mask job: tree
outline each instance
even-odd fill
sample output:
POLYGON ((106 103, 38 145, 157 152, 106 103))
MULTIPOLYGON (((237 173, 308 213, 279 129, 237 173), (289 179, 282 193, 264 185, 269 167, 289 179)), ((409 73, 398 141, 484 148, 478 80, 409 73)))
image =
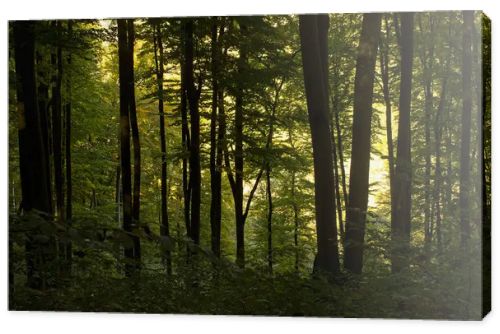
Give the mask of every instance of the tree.
MULTIPOLYGON (((141 151, 136 107, 135 96, 134 56, 134 45, 135 41, 134 20, 129 18, 127 21, 127 34, 128 56, 127 61, 128 73, 128 77, 129 111, 130 124, 132 137, 134 158, 133 183, 132 208, 132 228, 135 233, 138 231, 140 223, 140 210, 141 176, 141 151)), ((133 239, 134 243, 134 257, 137 262, 140 262, 141 253, 140 246, 140 241, 138 237, 134 235, 133 239)))
POLYGON ((190 175, 189 180, 191 187, 191 200, 190 233, 190 237, 197 246, 200 241, 200 216, 201 194, 201 178, 200 155, 200 117, 198 105, 201 91, 201 82, 198 83, 198 88, 195 87, 194 78, 194 54, 193 31, 193 20, 190 19, 185 22, 185 61, 186 91, 189 108, 190 122, 190 150, 189 161, 190 175))
POLYGON ((125 269, 125 273, 128 277, 134 274, 138 266, 136 262, 137 258, 135 246, 137 236, 133 235, 134 229, 132 203, 131 167, 130 146, 130 112, 131 98, 130 83, 132 79, 130 68, 130 49, 128 43, 128 25, 126 19, 118 19, 118 41, 119 63, 120 108, 120 158, 122 198, 123 216, 123 228, 125 232, 130 239, 130 242, 126 242, 124 248, 124 255, 126 260, 125 269))
POLYGON ((463 44, 462 67, 462 77, 463 99, 461 122, 462 126, 461 130, 460 169, 460 187, 459 194, 460 212, 461 234, 461 246, 464 251, 468 251, 470 236, 470 194, 471 190, 470 167, 470 158, 471 154, 470 149, 472 121, 471 123, 472 95, 471 73, 472 63, 471 43, 473 20, 474 16, 472 11, 463 11, 463 44))
MULTIPOLYGON (((64 201, 64 194, 63 190, 64 184, 63 170, 62 149, 62 83, 63 69, 62 48, 59 44, 55 49, 51 57, 51 62, 55 69, 53 73, 52 102, 51 100, 52 112, 52 143, 54 174, 54 178, 56 201, 56 214, 57 220, 61 223, 63 223, 65 218, 64 201)), ((61 36, 62 28, 61 21, 55 21, 51 23, 56 32, 57 36, 61 36)))
MULTIPOLYGON (((158 105, 159 118, 160 136, 161 164, 161 222, 160 235, 168 238, 170 235, 167 201, 167 156, 165 125, 164 102, 163 80, 164 82, 164 57, 162 35, 161 27, 160 23, 154 23, 154 48, 155 66, 157 83, 158 105)), ((165 256, 167 272, 169 275, 171 272, 171 255, 169 250, 167 250, 165 256)))
POLYGON ((222 180, 221 171, 222 155, 221 144, 218 140, 218 132, 220 135, 221 129, 220 121, 218 122, 220 111, 218 112, 219 93, 220 94, 218 81, 221 52, 219 39, 221 38, 224 31, 224 27, 221 23, 219 35, 218 32, 219 26, 217 17, 213 17, 211 28, 211 58, 212 92, 212 100, 210 122, 210 173, 211 177, 210 181, 211 187, 210 225, 211 227, 211 248, 213 253, 220 258, 221 222, 221 199, 222 180))
MULTIPOLYGON (((49 198, 50 194, 47 182, 49 172, 46 168, 47 154, 44 149, 42 138, 40 115, 37 104, 35 70, 35 23, 27 21, 17 21, 13 23, 16 81, 18 125, 20 172, 22 195, 22 202, 21 207, 24 214, 28 215, 32 214, 41 216, 42 226, 49 225, 51 209, 49 198)), ((33 230, 28 233, 25 244, 27 285, 31 288, 39 289, 47 287, 49 277, 43 269, 47 262, 54 260, 55 252, 54 236, 49 235, 47 242, 33 237, 41 231, 33 230)))
POLYGON ((394 176, 395 172, 394 155, 394 146, 392 124, 392 104, 390 92, 389 71, 389 45, 390 31, 391 31, 387 16, 384 16, 385 34, 385 38, 381 39, 380 44, 380 65, 382 85, 383 94, 385 106, 386 134, 388 158, 389 180, 389 189, 391 200, 391 208, 395 206, 393 202, 395 198, 394 193, 394 176))
POLYGON ((346 217, 346 232, 344 248, 344 267, 354 273, 361 274, 363 263, 363 257, 364 239, 368 201, 370 156, 371 150, 371 120, 373 91, 375 67, 381 22, 381 14, 364 14, 356 65, 356 72, 354 94, 354 112, 350 177, 348 206, 346 217))
POLYGON ((324 51, 327 43, 328 15, 301 15, 299 19, 300 34, 304 81, 313 149, 315 188, 315 206, 317 237, 317 254, 315 266, 316 270, 335 275, 340 272, 337 237, 334 181, 333 175, 332 138, 329 126, 329 114, 327 88, 325 68, 327 69, 327 58, 324 51))
MULTIPOLYGON (((425 133, 425 157, 424 202, 424 249, 426 250, 426 254, 428 255, 432 236, 431 231, 432 220, 431 207, 431 160, 432 156, 431 151, 431 114, 433 107, 433 80, 434 48, 435 23, 432 16, 429 16, 429 37, 425 39, 430 41, 429 42, 428 46, 422 48, 420 54, 420 59, 423 71, 422 76, 422 85, 424 88, 425 103, 424 101, 425 117, 424 131, 425 133)), ((418 22, 420 31, 422 34, 424 30, 421 16, 419 16, 418 22)))
MULTIPOLYGON (((71 138, 72 120, 71 115, 72 111, 71 96, 71 75, 68 70, 67 87, 66 86, 67 93, 67 99, 64 110, 65 116, 65 156, 66 178, 66 214, 65 219, 67 227, 70 227, 72 223, 73 209, 72 165, 71 154, 71 138)), ((72 256, 72 244, 70 240, 65 243, 64 257, 66 264, 66 270, 69 274, 71 270, 72 256)), ((68 50, 67 61, 68 68, 70 68, 72 63, 72 55, 68 50)), ((73 22, 70 20, 67 28, 70 39, 72 36, 72 28, 73 22)))
POLYGON ((394 186, 394 192, 395 200, 391 212, 391 238, 392 242, 391 267, 393 272, 399 272, 408 266, 408 259, 411 223, 411 179, 412 175, 411 154, 411 127, 410 122, 411 100, 413 55, 413 39, 414 13, 401 13, 401 36, 400 40, 401 56, 401 73, 399 103, 399 118, 397 151, 394 186))

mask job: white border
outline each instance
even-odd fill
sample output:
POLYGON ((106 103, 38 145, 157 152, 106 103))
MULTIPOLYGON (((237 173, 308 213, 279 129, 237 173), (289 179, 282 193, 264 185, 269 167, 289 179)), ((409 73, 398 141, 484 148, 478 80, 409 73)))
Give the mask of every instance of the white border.
MULTIPOLYGON (((2 77, 0 83, 1 108, 0 113, 0 154, 1 164, 0 210, 2 217, 0 231, 0 331, 4 333, 69 333, 73 334, 94 332, 101 333, 199 333, 321 333, 351 333, 362 332, 371 334, 439 332, 451 331, 455 334, 477 332, 498 332, 500 328, 500 311, 494 309, 483 322, 414 321, 400 320, 374 320, 250 317, 194 316, 116 314, 91 314, 24 312, 7 312, 7 200, 8 150, 7 93, 8 89, 7 74, 7 21, 14 19, 85 18, 164 16, 188 16, 207 15, 339 12, 397 11, 483 9, 493 21, 493 96, 499 96, 495 78, 500 75, 497 48, 500 36, 496 24, 500 18, 500 0, 420 0, 416 1, 392 0, 286 0, 282 1, 276 0, 158 0, 117 0, 113 1, 99 0, 72 1, 52 0, 2 0, 0 7, 0 59, 2 77)), ((500 193, 493 193, 493 260, 498 265, 493 267, 493 283, 500 278, 498 267, 499 249, 496 245, 500 240, 498 229, 494 226, 500 215, 498 207, 500 193)), ((499 120, 493 111, 493 143, 500 143, 499 120)), ((498 283, 493 285, 493 309, 499 305, 498 283)), ((500 152, 500 148, 494 144, 492 157, 495 168, 500 152)), ((493 173, 493 188, 497 189, 499 185, 498 174, 493 173)), ((494 98, 492 107, 495 111, 496 102, 494 98)))

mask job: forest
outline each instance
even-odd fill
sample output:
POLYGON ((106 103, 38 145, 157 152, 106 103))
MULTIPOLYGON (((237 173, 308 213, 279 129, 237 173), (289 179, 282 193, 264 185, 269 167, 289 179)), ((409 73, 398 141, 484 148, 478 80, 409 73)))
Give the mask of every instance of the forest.
POLYGON ((78 19, 9 22, 9 223, 9 310, 21 310, 341 317, 371 317, 479 320, 489 312, 491 177, 490 21, 482 12, 466 11, 158 18, 78 19))

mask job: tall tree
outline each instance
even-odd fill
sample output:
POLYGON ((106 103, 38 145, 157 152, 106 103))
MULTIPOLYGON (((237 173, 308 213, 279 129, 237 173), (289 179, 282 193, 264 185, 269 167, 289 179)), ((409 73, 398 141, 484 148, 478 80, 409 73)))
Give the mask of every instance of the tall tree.
MULTIPOLYGON (((71 150, 72 144, 71 142, 72 136, 71 132, 72 128, 72 106, 71 75, 70 70, 72 62, 72 57, 71 52, 68 51, 66 59, 68 67, 66 85, 67 94, 65 108, 64 106, 65 120, 65 156, 66 178, 66 226, 70 227, 72 223, 73 207, 72 166, 71 150)), ((67 272, 71 270, 72 256, 72 245, 71 241, 67 241, 65 247, 65 254, 66 270, 67 272)), ((72 32, 73 23, 70 19, 68 22, 68 38, 72 38, 72 32)))
POLYGON ((181 66, 180 93, 181 131, 181 138, 183 155, 182 156, 182 182, 184 206, 184 220, 187 237, 191 236, 191 221, 190 217, 191 197, 191 181, 189 175, 189 166, 188 161, 191 143, 190 142, 190 134, 188 120, 188 112, 187 85, 186 72, 187 74, 186 65, 186 34, 185 23, 181 21, 180 38, 180 62, 181 66))
MULTIPOLYGON (((17 102, 19 151, 20 172, 22 196, 21 208, 23 213, 30 214, 40 212, 44 220, 44 224, 48 224, 48 217, 43 215, 50 214, 51 210, 49 196, 50 194, 47 181, 49 172, 46 168, 47 153, 45 151, 42 139, 40 116, 37 104, 35 70, 35 23, 30 21, 17 21, 13 23, 17 102)), ((44 263, 54 259, 54 239, 50 237, 47 243, 33 237, 39 232, 33 231, 28 233, 25 244, 27 285, 32 288, 40 289, 45 287, 47 283, 47 277, 42 270, 44 263)))
POLYGON ((391 236, 392 248, 391 267, 393 272, 398 272, 407 267, 408 263, 407 257, 409 252, 411 221, 411 181, 412 175, 411 152, 411 126, 410 121, 412 78, 413 56, 413 39, 414 13, 401 13, 401 36, 400 40, 401 56, 401 76, 400 85, 398 139, 394 186, 394 194, 395 198, 394 205, 391 209, 391 236))
POLYGON ((463 11, 463 44, 462 67, 462 75, 463 101, 461 123, 462 128, 461 131, 460 168, 460 185, 459 194, 460 212, 461 234, 461 246, 464 251, 468 251, 470 235, 470 199, 471 185, 470 174, 471 138, 472 90, 471 77, 472 65, 472 46, 471 44, 474 15, 474 11, 463 11))
POLYGON ((218 78, 219 74, 220 52, 220 39, 224 30, 223 25, 220 25, 220 32, 218 37, 219 22, 217 17, 213 17, 211 24, 211 58, 212 92, 212 100, 210 122, 210 158, 211 194, 210 215, 211 237, 211 247, 213 254, 220 258, 221 222, 221 206, 222 196, 221 191, 222 187, 221 180, 221 146, 218 142, 218 131, 220 134, 220 123, 218 124, 219 115, 218 111, 219 87, 218 78))
MULTIPOLYGON (((52 54, 52 64, 55 68, 53 75, 52 100, 52 137, 54 173, 54 178, 56 201, 56 212, 57 220, 61 223, 65 221, 64 198, 64 193, 63 189, 64 185, 62 151, 62 74, 63 69, 62 48, 60 44, 55 49, 55 53, 52 54)), ((60 39, 62 35, 62 28, 61 21, 54 21, 52 25, 55 30, 57 37, 60 39)))
POLYGON ((190 122, 190 152, 189 159, 191 194, 190 236, 194 243, 198 245, 200 240, 200 216, 201 194, 201 177, 200 154, 200 126, 199 101, 201 90, 201 82, 197 89, 194 80, 194 61, 193 20, 189 18, 185 23, 185 59, 186 91, 189 108, 190 122))
MULTIPOLYGON (((157 84, 158 104, 160 135, 161 163, 161 222, 160 235, 168 238, 170 234, 168 213, 167 204, 168 203, 167 196, 167 153, 165 128, 164 97, 163 83, 164 79, 164 57, 162 35, 161 26, 159 22, 154 24, 154 53, 156 74, 157 84)), ((171 255, 169 250, 167 250, 165 256, 165 262, 168 274, 171 274, 171 255)))
MULTIPOLYGON (((140 222, 140 205, 141 171, 141 153, 139 133, 135 97, 134 55, 134 46, 135 40, 134 19, 127 19, 127 37, 128 55, 127 59, 128 77, 129 111, 130 122, 133 146, 134 165, 133 176, 132 215, 132 220, 133 230, 137 233, 140 222)), ((141 254, 140 245, 140 239, 135 235, 133 236, 134 248, 134 257, 138 264, 140 261, 141 254)))
POLYGON ((351 272, 360 274, 362 270, 364 241, 369 185, 369 173, 371 146, 371 129, 372 105, 375 67, 381 22, 381 14, 363 14, 363 21, 357 58, 354 91, 354 103, 351 162, 348 205, 346 217, 346 231, 344 249, 344 267, 351 272))
POLYGON ((132 78, 130 71, 130 59, 128 41, 128 26, 126 19, 117 19, 118 29, 118 44, 119 66, 120 104, 120 158, 123 217, 123 229, 130 239, 130 242, 126 242, 124 246, 124 255, 126 260, 125 267, 125 273, 128 277, 134 274, 137 267, 135 251, 135 237, 133 234, 134 230, 132 212, 132 193, 130 143, 130 82, 132 78))
POLYGON ((266 175, 266 195, 268 203, 267 222, 267 246, 268 250, 267 255, 268 265, 268 269, 271 274, 273 273, 273 242, 272 231, 273 205, 271 178, 271 172, 272 170, 270 158, 272 155, 271 151, 272 147, 274 131, 274 126, 277 109, 281 91, 285 80, 283 78, 276 86, 274 98, 271 107, 271 113, 269 119, 269 131, 265 149, 266 151, 266 156, 264 160, 264 168, 266 175))
POLYGON ((386 134, 388 158, 389 180, 391 203, 391 209, 394 205, 393 202, 395 198, 394 193, 394 159, 394 146, 392 124, 392 104, 390 92, 389 71, 389 65, 390 61, 389 56, 389 47, 391 29, 387 15, 384 15, 385 37, 380 42, 380 57, 379 55, 383 94, 385 106, 386 134))
MULTIPOLYGON (((429 36, 425 36, 424 27, 422 20, 422 15, 419 15, 418 20, 420 33, 424 35, 424 40, 429 42, 424 44, 420 51, 420 61, 423 69, 422 78, 422 84, 424 88, 424 95, 425 99, 424 106, 425 119, 424 123, 425 141, 425 155, 424 198, 424 248, 428 256, 431 240, 431 223, 432 219, 431 210, 431 160, 432 156, 431 151, 431 114, 433 107, 433 75, 434 53, 434 44, 435 24, 433 15, 429 15, 429 36)), ((437 200, 434 197, 434 202, 437 200)))
POLYGON ((245 218, 243 209, 243 192, 244 170, 243 141, 243 100, 244 88, 242 87, 244 80, 247 58, 247 52, 244 38, 247 28, 242 22, 240 26, 242 34, 240 45, 240 52, 237 64, 238 80, 235 99, 235 117, 234 121, 235 133, 235 149, 234 154, 235 172, 233 194, 235 206, 236 224, 237 259, 238 265, 245 266, 245 236, 244 238, 245 218))
POLYGON ((340 271, 337 236, 334 179, 333 175, 332 140, 329 118, 327 79, 327 58, 324 51, 327 44, 327 36, 329 21, 328 15, 300 15, 299 22, 304 81, 312 141, 314 164, 315 192, 315 204, 317 239, 317 254, 315 262, 315 270, 335 275, 340 271))

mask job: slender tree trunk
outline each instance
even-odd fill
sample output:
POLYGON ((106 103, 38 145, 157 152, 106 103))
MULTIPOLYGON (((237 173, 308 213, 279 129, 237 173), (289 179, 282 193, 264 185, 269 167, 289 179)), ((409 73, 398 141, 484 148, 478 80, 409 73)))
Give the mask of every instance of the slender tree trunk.
POLYGON ((316 225, 317 233, 317 247, 318 251, 315 262, 315 271, 320 271, 334 275, 339 273, 340 269, 339 260, 336 221, 335 195, 333 174, 332 147, 333 143, 329 126, 329 116, 327 78, 325 71, 328 67, 327 63, 328 59, 325 53, 329 21, 327 15, 301 15, 299 21, 304 79, 312 141, 314 164, 316 225))
POLYGON ((119 69, 120 103, 120 150, 121 172, 123 204, 123 230, 128 234, 131 239, 132 246, 127 243, 124 244, 125 268, 125 272, 126 276, 131 276, 135 273, 137 265, 134 263, 136 259, 134 249, 135 245, 133 235, 132 196, 130 140, 130 83, 131 79, 129 63, 129 51, 127 33, 128 31, 126 19, 118 19, 118 35, 119 69))
POLYGON ((389 46, 390 28, 387 17, 384 18, 386 33, 385 39, 381 40, 380 50, 381 50, 379 59, 380 59, 381 76, 382 80, 383 92, 385 106, 387 146, 388 152, 389 178, 389 182, 391 202, 391 209, 396 205, 393 202, 395 198, 394 193, 394 153, 392 129, 392 106, 390 93, 389 76, 389 46))
POLYGON ((196 245, 199 245, 200 239, 200 215, 201 193, 201 178, 200 155, 200 118, 198 106, 199 96, 194 83, 194 63, 193 28, 193 20, 188 20, 185 24, 185 38, 186 86, 190 117, 191 127, 191 141, 189 162, 190 172, 191 196, 191 219, 190 217, 191 238, 196 245))
POLYGON ((459 199, 460 207, 461 239, 461 247, 464 252, 467 252, 469 248, 470 232, 470 194, 471 190, 470 169, 470 160, 471 130, 472 124, 471 120, 472 98, 471 70, 472 66, 472 56, 471 47, 472 29, 474 17, 473 11, 463 11, 463 18, 464 22, 463 27, 463 47, 462 70, 463 106, 461 121, 462 128, 461 133, 460 177, 459 199))
MULTIPOLYGON (((62 117, 62 96, 61 96, 63 68, 62 59, 62 50, 61 46, 58 46, 55 53, 52 58, 52 63, 56 68, 53 78, 54 84, 52 90, 52 133, 54 161, 54 177, 56 201, 56 214, 58 222, 63 223, 65 219, 64 200, 64 194, 63 189, 64 185, 62 161, 62 125, 61 121, 62 117)), ((57 36, 61 37, 61 21, 52 23, 56 30, 57 36)))
MULTIPOLYGON (((433 72, 434 52, 434 24, 431 16, 429 16, 429 36, 424 38, 429 40, 428 50, 424 47, 422 48, 420 58, 423 70, 422 81, 424 89, 425 103, 424 101, 425 117, 425 123, 424 127, 425 139, 425 166, 424 189, 424 249, 427 259, 429 256, 432 235, 431 230, 431 223, 432 219, 431 210, 431 154, 431 112, 433 108, 433 93, 432 86, 433 80, 432 76, 433 72)), ((425 33, 424 32, 421 15, 418 21, 421 35, 425 33)))
MULTIPOLYGON (((294 255, 295 257, 294 266, 295 274, 299 272, 300 263, 299 244, 299 208, 296 196, 296 171, 292 169, 291 176, 291 193, 293 214, 294 230, 294 255)), ((288 137, 290 146, 293 151, 295 151, 295 148, 292 134, 292 130, 290 127, 288 130, 288 137)))
MULTIPOLYGON (((217 126, 219 116, 217 111, 219 88, 218 82, 219 60, 220 56, 219 43, 217 34, 218 30, 218 18, 213 16, 211 31, 211 61, 212 83, 212 100, 210 126, 210 165, 211 187, 210 225, 211 227, 211 248, 214 255, 220 258, 221 223, 221 167, 220 146, 218 142, 218 135, 217 126)), ((221 27, 221 32, 223 31, 223 27, 221 27)), ((219 133, 220 131, 220 123, 219 125, 219 133)))
POLYGON ((296 273, 298 273, 300 264, 299 259, 299 210, 298 205, 296 199, 296 174, 294 170, 292 173, 291 187, 292 189, 292 199, 293 201, 292 206, 293 210, 294 232, 294 252, 295 257, 294 268, 296 273))
MULTIPOLYGON (((22 195, 22 212, 26 214, 41 212, 50 215, 51 211, 49 197, 50 193, 47 182, 49 172, 46 168, 47 155, 43 144, 40 120, 41 118, 37 103, 35 71, 35 23, 31 21, 15 21, 13 25, 17 99, 19 148, 20 171, 22 195)), ((47 261, 54 260, 55 252, 55 242, 53 237, 49 236, 49 242, 38 241, 33 237, 41 232, 35 231, 29 231, 25 244, 27 284, 30 288, 41 289, 46 287, 47 277, 44 266, 47 261)), ((42 216, 43 220, 48 218, 42 216)))
POLYGON ((235 166, 235 194, 234 198, 235 202, 237 254, 237 262, 239 266, 244 267, 245 263, 245 246, 244 231, 245 219, 243 209, 243 190, 244 170, 243 147, 243 99, 244 89, 242 86, 245 74, 247 58, 244 36, 246 32, 246 27, 242 24, 240 27, 242 35, 240 45, 240 54, 237 64, 238 70, 238 75, 237 92, 235 104, 235 150, 234 154, 235 166))
MULTIPOLYGON (((72 185, 72 170, 71 147, 72 114, 72 110, 71 71, 72 57, 71 53, 68 53, 67 58, 68 69, 67 80, 67 101, 65 107, 65 117, 66 121, 65 138, 65 144, 66 190, 66 226, 69 227, 72 225, 72 196, 73 192, 72 185)), ((67 241, 65 249, 65 259, 67 267, 67 271, 71 273, 72 257, 72 245, 71 241, 67 241)), ((72 38, 72 21, 68 20, 68 29, 69 37, 72 38)))
POLYGON ((337 137, 337 141, 336 141, 339 159, 340 171, 342 190, 344 202, 344 207, 347 208, 348 206, 348 195, 346 181, 346 175, 345 170, 344 159, 342 139, 342 134, 340 126, 339 113, 338 108, 334 113, 336 133, 337 137))
POLYGON ((134 163, 133 176, 132 212, 132 223, 134 250, 134 258, 136 261, 137 266, 140 266, 141 250, 139 237, 136 235, 140 227, 140 194, 141 172, 141 154, 139 133, 136 106, 135 97, 134 55, 134 45, 135 41, 134 20, 128 18, 127 23, 128 69, 129 75, 128 87, 129 93, 129 110, 131 131, 132 135, 134 163))
POLYGON ((413 56, 413 39, 414 13, 401 13, 401 75, 399 105, 399 115, 398 138, 397 155, 394 187, 395 205, 392 209, 391 219, 392 261, 392 272, 399 272, 408 266, 408 259, 411 225, 411 179, 412 175, 411 152, 411 130, 410 120, 411 100, 412 78, 413 56))
POLYGON ((119 162, 116 169, 115 186, 115 193, 116 213, 116 217, 118 224, 118 226, 122 226, 122 198, 121 177, 121 160, 119 157, 119 162))
MULTIPOLYGON (((164 104, 164 93, 163 89, 164 71, 163 48, 162 35, 160 23, 155 24, 155 33, 156 37, 154 42, 155 52, 155 63, 157 80, 158 100, 159 123, 160 127, 160 144, 162 160, 161 163, 161 200, 160 218, 161 224, 160 231, 160 235, 169 238, 170 234, 169 222, 167 205, 168 201, 167 190, 167 164, 166 157, 167 153, 165 127, 164 104)), ((172 271, 171 264, 171 252, 167 249, 164 255, 164 259, 168 275, 170 275, 172 271)))
POLYGON ((441 146, 442 138, 442 118, 444 111, 446 99, 447 75, 443 79, 441 90, 439 106, 435 118, 435 157, 436 155, 435 169, 434 192, 433 196, 435 203, 436 226, 437 248, 438 255, 442 255, 441 223, 442 221, 441 208, 441 193, 442 175, 441 158, 442 144, 441 146))
POLYGON ((376 58, 381 26, 381 14, 364 14, 356 65, 353 129, 351 161, 349 192, 349 201, 346 218, 346 227, 344 249, 344 267, 351 272, 358 274, 362 272, 364 240, 369 186, 369 170, 371 147, 371 123, 373 90, 376 58))
POLYGON ((188 160, 190 153, 190 145, 191 147, 188 120, 187 101, 186 68, 186 62, 185 55, 186 43, 185 41, 186 37, 185 24, 181 23, 181 50, 182 50, 180 58, 181 68, 181 103, 180 107, 181 111, 181 120, 182 126, 181 130, 183 154, 182 163, 182 182, 183 188, 184 210, 184 218, 187 238, 191 237, 190 207, 191 199, 191 184, 189 176, 189 167, 188 160))
POLYGON ((270 274, 274 273, 273 272, 273 253, 272 232, 272 226, 273 208, 273 204, 271 184, 271 178, 270 176, 271 172, 271 168, 269 162, 266 165, 266 191, 268 204, 267 221, 267 253, 268 269, 270 274))
POLYGON ((338 220, 341 242, 344 242, 345 235, 345 231, 343 222, 342 209, 341 199, 340 186, 340 181, 338 161, 337 153, 337 149, 335 144, 337 140, 336 139, 334 134, 335 132, 333 123, 331 122, 330 128, 332 132, 333 152, 334 172, 335 192, 338 220))

